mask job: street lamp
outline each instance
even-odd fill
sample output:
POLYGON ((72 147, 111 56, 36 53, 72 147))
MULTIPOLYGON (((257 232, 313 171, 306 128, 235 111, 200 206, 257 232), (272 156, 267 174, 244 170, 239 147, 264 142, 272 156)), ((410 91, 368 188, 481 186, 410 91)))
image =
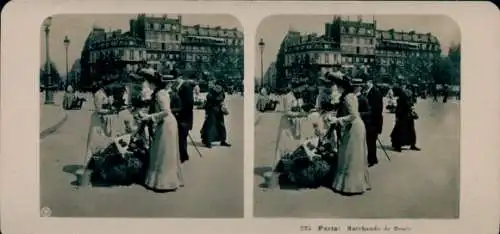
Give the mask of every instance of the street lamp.
POLYGON ((43 24, 45 33, 46 49, 46 68, 45 72, 47 77, 45 87, 45 104, 54 104, 54 99, 52 87, 52 79, 51 68, 49 52, 49 35, 52 18, 53 17, 48 17, 43 24))
POLYGON ((258 45, 260 52, 261 71, 261 87, 264 87, 264 80, 263 63, 263 53, 265 46, 265 42, 264 44, 263 38, 260 38, 260 40, 258 44, 258 45))
POLYGON ((69 76, 68 59, 68 49, 70 44, 70 40, 67 35, 66 35, 63 42, 65 48, 66 56, 66 81, 67 83, 72 83, 73 81, 72 79, 71 82, 69 82, 70 80, 69 81, 69 76))

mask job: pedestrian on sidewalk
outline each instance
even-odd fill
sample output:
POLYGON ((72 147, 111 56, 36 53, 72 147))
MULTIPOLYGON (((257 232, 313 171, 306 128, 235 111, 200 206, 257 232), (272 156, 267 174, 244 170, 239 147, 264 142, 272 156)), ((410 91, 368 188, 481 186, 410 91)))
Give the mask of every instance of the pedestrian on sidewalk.
POLYGON ((418 117, 416 113, 413 108, 414 103, 409 95, 406 91, 404 85, 400 88, 396 89, 395 93, 398 97, 396 110, 395 114, 396 116, 396 120, 394 128, 390 135, 391 137, 392 146, 396 152, 402 152, 402 147, 409 145, 411 150, 420 151, 420 148, 416 147, 416 142, 417 138, 415 128, 415 121, 418 117))
POLYGON ((68 85, 66 88, 63 99, 63 109, 68 110, 72 109, 77 98, 77 97, 74 90, 71 85, 68 85))
POLYGON ((221 146, 229 147, 231 146, 227 141, 227 131, 225 125, 225 115, 228 115, 229 113, 225 104, 225 94, 224 89, 220 81, 215 82, 211 80, 210 84, 209 93, 207 94, 207 98, 205 106, 205 119, 201 131, 201 136, 203 144, 208 148, 211 148, 213 142, 220 142, 221 146))
POLYGON ((182 75, 177 69, 172 70, 170 75, 175 79, 173 82, 171 90, 175 95, 179 102, 179 107, 173 112, 177 121, 178 127, 180 157, 181 163, 183 163, 189 160, 189 156, 187 148, 188 143, 189 133, 192 129, 193 125, 193 115, 194 104, 193 83, 191 82, 185 81, 182 75))
POLYGON ((367 116, 367 120, 365 123, 367 132, 366 138, 368 150, 368 162, 370 167, 378 163, 377 152, 377 143, 378 135, 382 133, 383 125, 383 97, 381 93, 377 87, 373 84, 373 80, 367 78, 364 86, 363 92, 363 96, 367 99, 370 111, 369 112, 369 116, 367 116))

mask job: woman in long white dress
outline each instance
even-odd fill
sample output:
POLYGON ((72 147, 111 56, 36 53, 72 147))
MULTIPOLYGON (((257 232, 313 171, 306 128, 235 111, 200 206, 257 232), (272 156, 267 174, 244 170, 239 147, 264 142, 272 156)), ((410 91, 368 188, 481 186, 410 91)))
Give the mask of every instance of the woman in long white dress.
POLYGON ((331 123, 340 126, 340 133, 337 168, 335 174, 332 186, 333 190, 342 194, 348 195, 361 194, 371 189, 369 179, 368 168, 366 136, 365 127, 360 115, 358 108, 358 101, 356 96, 353 92, 353 87, 345 76, 337 76, 334 80, 342 94, 340 101, 340 108, 345 109, 340 113, 347 113, 337 118, 331 118, 331 123))
POLYGON ((177 122, 170 108, 170 84, 166 84, 153 69, 145 69, 141 72, 144 77, 148 86, 154 91, 152 95, 152 103, 150 113, 146 115, 142 115, 142 121, 150 121, 153 123, 152 134, 152 140, 149 152, 149 165, 146 174, 145 185, 147 188, 156 192, 167 192, 176 190, 184 185, 181 167, 179 145, 178 131, 177 122))
POLYGON ((92 165, 88 165, 94 154, 98 153, 102 151, 107 148, 112 141, 111 136, 111 128, 109 120, 109 115, 114 112, 110 109, 106 108, 106 106, 109 102, 107 95, 104 89, 104 83, 100 82, 95 85, 95 91, 93 96, 94 106, 94 111, 91 116, 89 129, 88 134, 85 154, 84 169, 83 174, 80 179, 80 185, 85 186, 89 185, 92 165))

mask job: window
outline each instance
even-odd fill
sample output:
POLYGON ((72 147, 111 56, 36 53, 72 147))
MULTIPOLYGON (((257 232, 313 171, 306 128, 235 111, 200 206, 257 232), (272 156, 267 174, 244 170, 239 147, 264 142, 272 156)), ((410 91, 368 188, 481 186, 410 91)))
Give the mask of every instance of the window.
POLYGON ((341 32, 344 33, 348 32, 347 31, 345 27, 343 25, 341 28, 341 32))
POLYGON ((356 30, 355 29, 354 27, 350 27, 349 29, 349 33, 352 34, 354 34, 356 30))
POLYGON ((364 58, 364 63, 367 63, 368 61, 368 59, 366 58, 364 58))

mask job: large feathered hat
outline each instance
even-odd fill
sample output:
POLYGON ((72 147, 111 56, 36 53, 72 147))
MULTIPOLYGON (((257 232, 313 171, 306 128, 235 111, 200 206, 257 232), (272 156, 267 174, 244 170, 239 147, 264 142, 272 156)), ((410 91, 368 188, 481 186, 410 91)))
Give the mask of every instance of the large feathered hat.
POLYGON ((352 87, 351 79, 346 75, 343 73, 339 71, 330 74, 330 78, 332 81, 334 83, 340 86, 347 87, 352 87))

